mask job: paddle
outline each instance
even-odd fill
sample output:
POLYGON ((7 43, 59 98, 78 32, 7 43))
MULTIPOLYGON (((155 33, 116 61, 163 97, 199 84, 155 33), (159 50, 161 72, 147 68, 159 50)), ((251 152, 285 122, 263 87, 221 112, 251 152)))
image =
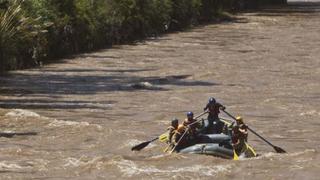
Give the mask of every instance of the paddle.
MULTIPOLYGON (((252 129, 249 127, 247 128, 254 134, 264 141, 271 146, 272 146, 277 153, 285 153, 287 152, 283 149, 279 147, 274 145, 270 142, 257 133, 252 129)), ((236 120, 236 118, 232 115, 226 111, 224 110, 222 110, 222 111, 233 119, 236 120)))
MULTIPOLYGON (((252 157, 256 157, 257 155, 255 151, 249 144, 245 142, 246 148, 247 150, 245 151, 249 150, 251 152, 252 156, 252 157)), ((228 125, 226 126, 233 126, 233 121, 232 123, 228 122, 233 120, 229 119, 223 118, 220 117, 219 119, 226 124, 228 125)), ((234 160, 239 160, 239 157, 235 150, 236 149, 233 149, 234 155, 234 160)), ((220 145, 218 146, 223 145, 224 142, 222 142, 218 144, 220 145)))
MULTIPOLYGON (((146 141, 132 147, 131 150, 134 151, 139 151, 147 146, 152 142, 158 139, 162 139, 161 138, 163 134, 161 135, 160 136, 148 141, 146 141)), ((207 113, 208 112, 204 112, 202 113, 195 118, 196 119, 207 113)))
POLYGON ((233 154, 234 154, 233 160, 239 160, 239 157, 236 152, 234 148, 233 150, 233 154))
MULTIPOLYGON (((187 128, 183 134, 180 138, 177 143, 172 149, 170 152, 170 154, 174 151, 181 141, 185 135, 188 131, 191 125, 198 123, 200 120, 198 120, 188 125, 187 128)), ((195 119, 197 119, 207 113, 209 112, 207 111, 204 112, 194 118, 195 119)))
POLYGON ((152 142, 160 138, 158 137, 157 137, 153 139, 139 144, 131 148, 132 151, 139 151, 147 146, 152 142))
MULTIPOLYGON (((146 141, 132 147, 131 150, 134 151, 139 151, 146 147, 147 146, 152 142, 160 138, 162 138, 160 137, 164 134, 160 135, 160 136, 148 141, 146 141)), ((196 117, 197 118, 198 118, 207 113, 208 112, 205 112, 201 114, 196 117)))

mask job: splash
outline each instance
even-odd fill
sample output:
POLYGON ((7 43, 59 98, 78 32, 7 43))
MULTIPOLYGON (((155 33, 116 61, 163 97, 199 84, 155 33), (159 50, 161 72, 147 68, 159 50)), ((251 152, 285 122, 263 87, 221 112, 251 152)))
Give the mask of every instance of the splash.
POLYGON ((53 120, 46 126, 51 127, 61 127, 68 126, 83 127, 94 126, 100 130, 103 128, 99 125, 93 124, 91 124, 87 122, 82 122, 68 121, 53 119, 55 120, 53 120))
POLYGON ((316 110, 313 110, 309 111, 300 113, 300 116, 307 116, 320 115, 320 112, 317 112, 316 110))
POLYGON ((34 112, 26 110, 18 109, 14 109, 14 110, 9 112, 4 115, 7 117, 15 117, 19 118, 26 117, 40 117, 40 115, 34 112))
POLYGON ((82 122, 68 121, 58 120, 54 119, 50 124, 47 125, 50 127, 54 127, 69 126, 88 126, 91 125, 87 122, 82 122))
POLYGON ((121 159, 119 160, 113 160, 108 163, 112 164, 117 166, 123 174, 123 175, 127 177, 131 177, 134 175, 146 174, 149 175, 153 174, 166 175, 171 174, 173 175, 179 173, 181 174, 186 173, 197 173, 197 175, 204 176, 215 176, 219 174, 219 173, 230 172, 232 168, 231 164, 225 165, 218 165, 212 166, 196 165, 185 167, 179 167, 181 168, 173 167, 169 167, 164 169, 160 169, 154 166, 147 166, 139 165, 134 162, 130 160, 121 159))
MULTIPOLYGON (((15 118, 16 120, 20 119, 31 118, 39 118, 36 120, 40 120, 44 122, 47 121, 48 121, 47 127, 64 127, 68 126, 81 127, 89 127, 87 126, 98 128, 96 129, 100 130, 103 128, 99 125, 95 124, 91 124, 87 122, 83 122, 69 121, 53 119, 48 117, 42 116, 34 112, 27 110, 17 109, 15 109, 5 114, 5 117, 11 118, 15 118)), ((4 131, 8 133, 14 132, 12 131, 4 131)))
POLYGON ((318 152, 314 149, 305 149, 305 150, 297 152, 288 153, 284 154, 281 154, 273 152, 269 152, 255 158, 250 158, 253 159, 265 159, 265 158, 269 159, 274 158, 291 157, 297 157, 308 154, 315 154, 318 152))
POLYGON ((102 157, 96 157, 92 159, 88 159, 87 157, 83 156, 78 159, 76 158, 72 158, 70 157, 64 160, 67 162, 64 165, 64 167, 95 167, 97 169, 101 169, 103 166, 104 158, 102 157))
POLYGON ((304 151, 289 153, 288 152, 287 156, 299 156, 307 154, 316 154, 317 153, 316 149, 305 149, 304 151))
POLYGON ((21 166, 17 164, 8 162, 7 161, 3 161, 1 162, 0 163, 0 171, 15 171, 26 170, 31 168, 31 166, 21 166))

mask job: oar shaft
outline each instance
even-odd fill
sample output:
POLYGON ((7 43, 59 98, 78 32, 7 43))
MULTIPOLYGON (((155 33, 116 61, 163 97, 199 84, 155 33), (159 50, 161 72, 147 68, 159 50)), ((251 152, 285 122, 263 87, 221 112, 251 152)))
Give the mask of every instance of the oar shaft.
POLYGON ((160 138, 158 137, 155 138, 151 140, 150 139, 150 143, 160 138))
MULTIPOLYGON (((194 118, 195 119, 197 119, 207 113, 209 112, 206 111, 202 113, 194 118)), ((201 120, 198 120, 188 125, 189 126, 193 125, 199 122, 201 120)))
POLYGON ((180 138, 175 146, 174 146, 170 152, 171 153, 174 151, 184 137, 188 131, 189 129, 189 127, 188 127, 180 138))
POLYGON ((233 119, 236 120, 236 118, 232 115, 226 111, 224 110, 222 110, 222 111, 233 119))
MULTIPOLYGON (((177 143, 172 149, 170 152, 171 153, 174 151, 181 141, 188 131, 190 126, 199 122, 201 120, 198 120, 188 125, 187 128, 183 134, 180 138, 177 143)), ((207 111, 204 112, 195 117, 194 119, 197 119, 207 113, 209 112, 207 111)))
MULTIPOLYGON (((260 138, 271 146, 274 147, 274 145, 267 140, 257 133, 252 129, 249 127, 247 128, 254 134, 260 138)), ((226 111, 224 110, 222 110, 222 111, 235 120, 237 119, 232 115, 226 111)))
POLYGON ((204 112, 195 117, 195 119, 196 119, 204 115, 205 114, 209 112, 207 111, 204 112))
POLYGON ((270 142, 257 133, 252 129, 249 127, 248 126, 248 130, 249 130, 254 134, 260 138, 271 146, 275 147, 274 146, 271 142, 270 142))

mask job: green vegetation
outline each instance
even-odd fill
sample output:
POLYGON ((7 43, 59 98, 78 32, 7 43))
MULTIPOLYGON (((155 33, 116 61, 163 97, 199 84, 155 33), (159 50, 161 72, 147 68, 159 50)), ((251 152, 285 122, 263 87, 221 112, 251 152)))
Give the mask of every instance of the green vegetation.
POLYGON ((110 46, 115 43, 121 43, 135 40, 150 36, 156 36, 167 31, 174 30, 180 30, 189 26, 197 24, 201 22, 211 21, 225 10, 232 9, 238 0, 0 0, 0 71, 29 67, 44 63, 51 59, 55 59, 67 56, 73 54, 110 46))
POLYGON ((40 23, 38 18, 27 18, 24 14, 22 7, 21 1, 15 0, 14 1, 1 5, 8 6, 4 11, 3 8, 0 12, 0 70, 12 69, 18 67, 25 67, 33 63, 29 61, 32 61, 36 55, 32 50, 37 47, 42 39, 42 34, 47 33, 44 27, 45 25, 40 23), (37 38, 39 41, 34 40, 37 38))

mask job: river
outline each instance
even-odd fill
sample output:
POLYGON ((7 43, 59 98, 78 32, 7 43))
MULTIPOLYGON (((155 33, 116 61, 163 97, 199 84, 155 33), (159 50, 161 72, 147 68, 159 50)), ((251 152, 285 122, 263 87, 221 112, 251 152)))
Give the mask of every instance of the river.
MULTIPOLYGON (((213 179, 318 179, 320 166, 320 157, 318 153, 320 145, 320 82, 320 4, 296 3, 287 7, 267 8, 262 11, 239 14, 236 21, 201 26, 182 32, 173 33, 128 45, 122 45, 92 53, 83 54, 38 68, 16 71, 0 78, 0 132, 38 132, 36 136, 15 136, 11 138, 0 137, 0 179, 213 179), (260 157, 238 161, 234 161, 209 156, 178 154, 166 154, 162 152, 163 146, 160 142, 154 142, 140 152, 133 152, 129 149, 138 143, 151 139, 164 132, 173 117, 184 119, 187 110, 199 115, 211 95, 226 106, 228 111, 235 115, 241 115, 250 127, 274 144, 286 150, 288 154, 279 154, 253 134, 249 134, 249 143, 259 152, 260 157)), ((221 117, 228 117, 222 113, 221 117)))

